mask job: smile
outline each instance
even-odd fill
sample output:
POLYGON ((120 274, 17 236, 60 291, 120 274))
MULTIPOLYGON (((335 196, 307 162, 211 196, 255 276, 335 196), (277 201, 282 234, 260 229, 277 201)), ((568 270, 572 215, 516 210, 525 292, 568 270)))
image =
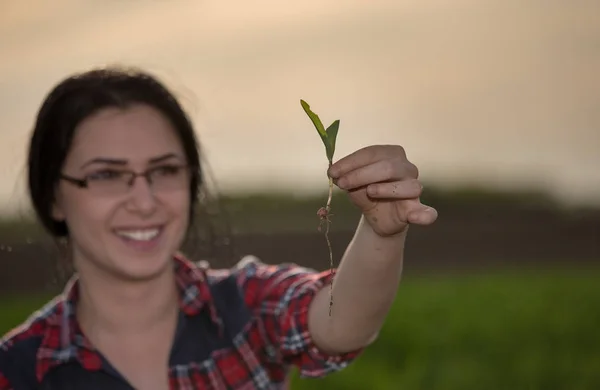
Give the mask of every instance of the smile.
POLYGON ((128 240, 142 242, 147 242, 151 241, 159 236, 162 231, 162 227, 160 228, 138 229, 121 229, 114 231, 117 235, 128 240))

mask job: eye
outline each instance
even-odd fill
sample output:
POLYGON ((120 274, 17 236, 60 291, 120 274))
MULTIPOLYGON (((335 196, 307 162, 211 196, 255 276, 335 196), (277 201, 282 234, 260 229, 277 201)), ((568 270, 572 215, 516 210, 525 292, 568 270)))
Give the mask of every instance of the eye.
POLYGON ((87 176, 88 180, 93 181, 102 181, 117 180, 121 179, 124 175, 125 173, 120 171, 105 169, 107 170, 103 170, 95 172, 87 176))
POLYGON ((153 169, 152 171, 153 175, 162 176, 174 176, 180 173, 181 169, 183 169, 179 166, 171 165, 167 165, 159 167, 153 169))

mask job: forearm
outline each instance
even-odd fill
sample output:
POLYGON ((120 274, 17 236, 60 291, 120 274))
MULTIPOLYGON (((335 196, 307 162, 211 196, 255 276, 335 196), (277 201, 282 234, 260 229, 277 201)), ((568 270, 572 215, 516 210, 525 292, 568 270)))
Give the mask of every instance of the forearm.
POLYGON ((329 352, 340 353, 356 349, 367 345, 375 338, 382 326, 396 295, 399 282, 401 277, 406 231, 395 236, 383 237, 376 234, 362 217, 358 228, 343 257, 334 279, 333 288, 333 305, 331 318, 329 314, 330 288, 324 288, 317 295, 311 307, 310 317, 311 331, 313 338, 318 345, 329 352))

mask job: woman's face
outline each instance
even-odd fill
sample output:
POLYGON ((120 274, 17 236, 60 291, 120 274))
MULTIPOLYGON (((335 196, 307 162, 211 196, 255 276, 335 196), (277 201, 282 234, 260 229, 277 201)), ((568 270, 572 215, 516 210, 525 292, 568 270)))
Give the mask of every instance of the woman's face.
POLYGON ((69 237, 73 250, 75 265, 80 273, 102 272, 122 279, 135 280, 149 279, 165 271, 171 263, 172 256, 179 248, 185 235, 188 224, 190 203, 190 177, 186 168, 187 161, 181 144, 170 122, 158 111, 148 106, 138 105, 124 110, 113 108, 103 110, 85 120, 76 130, 72 146, 62 170, 62 174, 71 178, 80 179, 88 178, 88 188, 81 188, 67 179, 60 180, 56 195, 57 200, 53 212, 54 218, 66 221, 69 229, 69 237), (152 185, 142 176, 136 176, 131 183, 126 172, 151 172, 152 185))

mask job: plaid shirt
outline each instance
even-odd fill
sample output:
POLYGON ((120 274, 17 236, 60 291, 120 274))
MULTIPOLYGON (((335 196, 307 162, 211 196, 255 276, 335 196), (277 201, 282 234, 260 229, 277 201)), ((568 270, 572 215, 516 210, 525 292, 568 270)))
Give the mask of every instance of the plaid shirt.
MULTIPOLYGON (((296 366, 303 377, 321 377, 344 368, 359 355, 361 350, 335 356, 326 355, 314 345, 308 330, 308 307, 314 294, 331 279, 329 273, 320 273, 291 264, 273 266, 264 264, 250 257, 241 261, 235 268, 223 270, 215 270, 191 262, 181 256, 176 256, 174 260, 180 296, 180 318, 168 369, 171 389, 245 389, 284 389, 290 368, 296 366)), ((19 327, 7 334, 0 342, 0 390, 59 389, 133 389, 127 382, 94 347, 81 331, 75 318, 75 306, 78 298, 77 279, 73 278, 67 285, 63 293, 50 302, 19 327)))

